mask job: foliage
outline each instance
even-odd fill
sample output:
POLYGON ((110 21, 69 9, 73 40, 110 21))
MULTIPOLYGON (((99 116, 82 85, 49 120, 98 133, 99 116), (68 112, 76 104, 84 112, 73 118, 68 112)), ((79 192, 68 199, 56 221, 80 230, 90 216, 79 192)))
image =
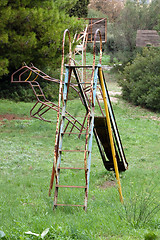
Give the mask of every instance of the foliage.
POLYGON ((136 0, 134 1, 127 1, 124 8, 122 10, 120 14, 112 26, 112 34, 114 38, 114 46, 112 41, 112 43, 113 49, 112 47, 112 52, 122 61, 126 63, 127 62, 132 59, 134 59, 136 50, 136 33, 138 29, 143 29, 143 30, 147 29, 150 30, 154 29, 157 25, 159 16, 160 8, 160 0, 154 0, 148 5, 146 1, 142 1, 138 3, 137 2, 136 0))
POLYGON ((120 85, 122 86, 123 98, 131 102, 136 105, 140 105, 147 108, 158 111, 160 110, 160 67, 159 69, 160 61, 160 48, 155 48, 151 47, 149 48, 144 48, 142 54, 138 54, 134 61, 130 64, 131 63, 128 63, 123 72, 122 78, 120 81, 120 85))
POLYGON ((4 89, 8 91, 10 95, 12 94, 14 89, 10 85, 10 74, 19 68, 24 61, 28 65, 32 62, 34 65, 43 70, 49 68, 54 69, 60 66, 61 56, 61 51, 63 32, 67 27, 73 35, 77 31, 79 31, 82 27, 82 22, 77 20, 77 18, 71 17, 67 13, 71 7, 75 2, 75 0, 57 0, 53 1, 47 0, 38 1, 40 0, 33 1, 29 0, 25 1, 21 0, 20 1, 16 0, 16 1, 5 0, 0 2, 0 50, 1 54, 0 61, 0 73, 2 97, 7 97, 8 95, 4 89))
POLYGON ((137 192, 136 191, 133 198, 129 198, 125 199, 123 206, 123 210, 119 214, 121 219, 125 219, 126 223, 130 224, 136 228, 144 227, 147 224, 152 222, 154 217, 160 210, 160 205, 159 201, 155 196, 156 187, 155 185, 154 187, 152 182, 150 182, 149 185, 143 185, 141 189, 137 192))
POLYGON ((1 57, 8 60, 8 69, 10 70, 17 69, 24 61, 28 64, 32 62, 40 67, 49 66, 56 66, 61 54, 61 47, 62 35, 65 28, 69 28, 71 32, 76 31, 77 27, 77 22, 75 18, 70 18, 66 13, 67 9, 69 9, 71 5, 74 1, 72 0, 63 1, 65 0, 51 2, 46 0, 40 1, 13 1, 2 1, 0 5, 1 19, 1 44, 0 48, 1 52, 1 57), (43 6, 41 5, 43 2, 43 6))
POLYGON ((145 234, 144 238, 145 236, 144 240, 158 240, 159 238, 154 232, 150 232, 146 234, 145 234))
POLYGON ((156 29, 159 33, 160 31, 160 14, 157 19, 157 25, 155 27, 155 31, 156 29))
POLYGON ((69 11, 70 16, 78 16, 80 18, 86 18, 88 13, 88 8, 89 0, 77 0, 76 4, 74 6, 73 5, 69 11))
POLYGON ((86 17, 91 18, 106 18, 107 16, 101 12, 95 9, 89 8, 88 9, 88 16, 86 17))
POLYGON ((92 0, 91 2, 90 0, 89 10, 90 14, 92 11, 92 14, 98 12, 99 12, 100 18, 104 17, 103 16, 103 15, 108 18, 109 22, 114 22, 117 18, 119 15, 123 7, 123 2, 116 0, 108 1, 98 0, 92 0))

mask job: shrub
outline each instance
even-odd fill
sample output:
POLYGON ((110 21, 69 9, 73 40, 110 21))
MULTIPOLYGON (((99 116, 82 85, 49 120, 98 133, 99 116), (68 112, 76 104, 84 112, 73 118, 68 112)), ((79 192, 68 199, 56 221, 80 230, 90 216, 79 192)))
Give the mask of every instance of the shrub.
POLYGON ((159 111, 160 109, 160 54, 160 48, 157 48, 152 47, 148 48, 144 48, 142 52, 142 54, 138 54, 133 62, 126 65, 122 74, 122 78, 119 82, 122 89, 123 98, 136 105, 141 105, 139 106, 145 107, 152 110, 159 111))
POLYGON ((141 1, 133 0, 129 0, 125 1, 125 6, 121 11, 121 12, 118 17, 115 21, 114 23, 110 24, 111 32, 113 34, 114 40, 114 56, 118 58, 122 63, 125 63, 132 59, 133 60, 137 51, 136 44, 136 34, 137 30, 141 29, 145 30, 151 30, 156 28, 158 31, 160 26, 159 21, 160 4, 160 0, 155 0, 151 1, 151 4, 148 4, 146 0, 141 1))

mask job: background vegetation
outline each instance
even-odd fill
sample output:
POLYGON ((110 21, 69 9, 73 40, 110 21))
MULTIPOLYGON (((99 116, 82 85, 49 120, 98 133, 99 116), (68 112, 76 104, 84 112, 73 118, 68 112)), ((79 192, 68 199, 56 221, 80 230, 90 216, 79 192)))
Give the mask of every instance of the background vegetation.
POLYGON ((136 47, 136 36, 137 30, 155 30, 160 31, 160 0, 153 0, 149 5, 147 1, 136 2, 138 1, 128 1, 120 6, 118 1, 114 1, 110 2, 105 5, 106 1, 91 0, 89 7, 89 15, 90 17, 103 15, 102 17, 106 16, 108 18, 107 31, 107 43, 103 45, 103 51, 110 56, 110 63, 121 63, 121 66, 115 68, 115 70, 121 73, 119 76, 119 84, 121 85, 124 99, 136 105, 140 105, 146 108, 152 109, 154 111, 160 111, 160 106, 159 91, 160 85, 159 64, 160 58, 159 51, 160 47, 145 49, 136 47))
POLYGON ((160 111, 160 67, 159 69, 160 63, 160 48, 156 48, 150 47, 148 48, 144 48, 142 54, 138 54, 132 63, 132 64, 128 63, 124 69, 124 70, 119 82, 122 87, 123 97, 129 101, 136 105, 140 105, 143 107, 145 107, 156 111, 160 111))
MULTIPOLYGON (((1 94, 1 98, 14 98, 14 94, 16 91, 18 96, 21 91, 21 95, 24 95, 22 90, 18 85, 16 88, 10 84, 10 78, 12 73, 16 70, 21 67, 24 61, 28 65, 31 63, 48 73, 60 67, 62 46, 62 38, 64 30, 68 28, 73 36, 75 32, 83 29, 82 21, 78 20, 77 17, 73 17, 69 16, 69 11, 71 11, 75 4, 79 4, 83 1, 71 0, 56 0, 52 1, 48 0, 38 1, 40 0, 32 1, 29 0, 25 1, 14 1, 6 0, 0 2, 0 50, 1 54, 0 59, 0 79, 1 83, 0 88, 1 94)), ((82 16, 87 15, 87 0, 86 5, 82 6, 78 13, 81 11, 82 16)), ((75 13, 71 15, 76 15, 75 13)))
MULTIPOLYGON (((160 30, 160 0, 154 0, 148 5, 147 1, 137 2, 136 0, 132 1, 127 1, 125 5, 115 0, 111 2, 93 0, 89 1, 75 0, 69 0, 51 1, 47 0, 32 2, 29 0, 25 1, 11 1, 7 0, 0 3, 0 17, 1 23, 0 38, 1 42, 0 47, 1 54, 0 61, 0 79, 1 83, 0 88, 1 94, 1 98, 5 98, 24 101, 33 100, 31 96, 30 90, 26 87, 11 85, 10 80, 10 75, 25 62, 28 64, 31 62, 40 69, 54 77, 59 79, 59 69, 61 57, 61 42, 64 29, 68 28, 73 36, 76 31, 80 31, 84 28, 82 21, 77 20, 77 17, 93 17, 107 17, 108 21, 107 34, 107 43, 103 45, 103 52, 108 55, 110 60, 109 64, 114 64, 121 63, 123 68, 127 64, 131 65, 135 58, 139 58, 140 54, 136 57, 137 53, 142 54, 142 58, 145 58, 142 49, 136 48, 136 33, 138 29, 160 30)), ((159 101, 157 96, 160 82, 157 75, 156 87, 156 91, 149 92, 152 87, 152 81, 148 81, 145 88, 138 88, 143 85, 144 81, 139 78, 138 82, 141 83, 135 89, 127 84, 138 80, 133 75, 131 80, 129 74, 127 81, 120 80, 123 91, 124 98, 135 104, 139 104, 150 109, 159 111, 159 101), (147 100, 142 97, 148 93, 147 100), (129 90, 127 94, 127 92, 126 83, 129 90)), ((50 84, 42 83, 48 97, 54 99, 54 94, 58 90, 52 88, 50 84)), ((145 68, 145 76, 143 72, 143 79, 147 76, 151 76, 153 70, 155 76, 157 71, 152 69, 152 63, 148 61, 148 68, 145 68)), ((149 49, 155 64, 154 69, 157 69, 159 61, 154 49, 152 54, 152 49, 149 49)), ((125 79, 127 67, 121 77, 125 79)), ((88 46, 88 51, 92 52, 92 46, 88 46)), ((133 68, 135 69, 137 65, 134 64, 133 68)), ((104 65, 108 64, 107 60, 104 65)), ((128 70, 130 72, 131 66, 128 70)))

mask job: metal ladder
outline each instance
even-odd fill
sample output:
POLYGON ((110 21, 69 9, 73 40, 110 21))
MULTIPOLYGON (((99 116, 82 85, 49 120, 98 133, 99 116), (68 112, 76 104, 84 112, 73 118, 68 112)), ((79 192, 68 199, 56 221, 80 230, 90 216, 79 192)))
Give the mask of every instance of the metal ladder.
POLYGON ((94 107, 96 95, 96 91, 98 72, 98 68, 95 68, 94 74, 94 78, 93 82, 91 81, 90 101, 89 102, 87 108, 87 118, 86 129, 84 133, 85 137, 85 141, 84 148, 83 150, 72 149, 72 150, 63 148, 63 139, 65 134, 64 131, 64 127, 66 116, 67 99, 70 80, 70 76, 69 71, 73 71, 75 75, 76 80, 77 80, 80 91, 84 91, 82 89, 81 83, 78 76, 76 68, 76 66, 66 66, 66 71, 64 83, 63 98, 63 104, 62 111, 61 120, 59 128, 59 135, 58 140, 59 138, 57 153, 57 159, 55 163, 54 161, 55 178, 56 182, 55 184, 54 203, 54 208, 58 206, 72 206, 83 207, 86 212, 87 208, 88 194, 89 184, 90 170, 91 160, 92 140, 93 136, 94 118, 94 107), (84 204, 78 204, 80 203, 75 204, 59 203, 58 200, 58 192, 60 188, 71 188, 84 189, 85 194, 84 199, 84 204), (62 185, 60 183, 60 172, 62 169, 65 170, 80 171, 84 170, 84 180, 83 184, 73 185, 68 184, 62 185), (83 166, 77 167, 65 167, 61 166, 61 163, 62 155, 67 152, 69 154, 71 154, 75 152, 79 152, 79 156, 82 151, 83 155, 84 161, 83 166))

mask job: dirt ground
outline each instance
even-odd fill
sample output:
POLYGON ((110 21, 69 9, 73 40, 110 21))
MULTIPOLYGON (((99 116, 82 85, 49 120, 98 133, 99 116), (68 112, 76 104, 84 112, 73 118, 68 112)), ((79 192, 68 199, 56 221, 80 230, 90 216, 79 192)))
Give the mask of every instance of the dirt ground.
POLYGON ((2 120, 6 119, 10 121, 10 120, 14 120, 23 119, 21 120, 26 119, 31 119, 28 117, 20 117, 20 116, 15 114, 11 114, 7 113, 8 114, 1 114, 0 117, 0 121, 4 121, 2 120))
POLYGON ((100 187, 100 188, 105 189, 109 187, 115 187, 116 185, 116 181, 105 181, 100 187))

